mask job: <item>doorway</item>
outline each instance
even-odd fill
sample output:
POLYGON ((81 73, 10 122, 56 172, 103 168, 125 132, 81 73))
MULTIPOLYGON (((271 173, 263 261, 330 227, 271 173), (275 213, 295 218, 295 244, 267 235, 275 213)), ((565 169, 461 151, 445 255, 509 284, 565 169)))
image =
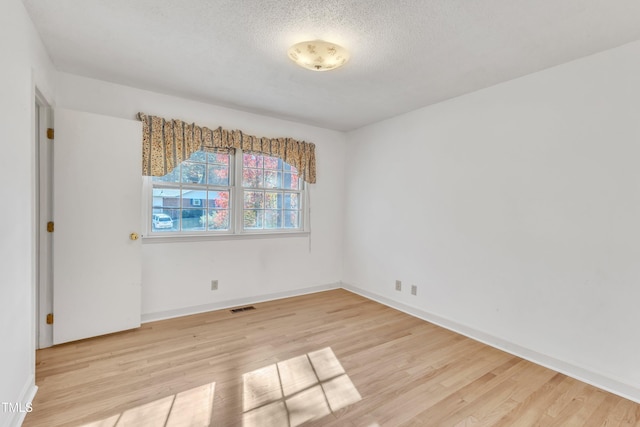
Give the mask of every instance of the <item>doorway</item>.
POLYGON ((35 312, 36 345, 37 349, 49 347, 52 345, 52 325, 47 323, 47 315, 53 312, 52 253, 53 233, 48 231, 47 226, 48 222, 52 221, 53 209, 53 140, 48 138, 48 129, 52 128, 53 118, 52 110, 42 94, 36 90, 34 120, 35 162, 34 167, 35 219, 34 235, 35 243, 35 280, 36 288, 35 292, 36 306, 35 312))

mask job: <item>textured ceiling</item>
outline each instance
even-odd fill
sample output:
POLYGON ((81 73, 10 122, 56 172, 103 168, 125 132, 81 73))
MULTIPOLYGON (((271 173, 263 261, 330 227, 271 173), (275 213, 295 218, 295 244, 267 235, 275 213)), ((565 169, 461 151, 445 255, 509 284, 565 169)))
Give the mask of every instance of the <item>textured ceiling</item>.
POLYGON ((640 39, 640 1, 634 0, 193 0, 23 0, 58 70, 339 130, 349 130, 453 97, 640 39), (318 73, 302 69, 287 59, 286 48, 299 41, 320 38, 348 47, 352 57, 343 69, 318 73))

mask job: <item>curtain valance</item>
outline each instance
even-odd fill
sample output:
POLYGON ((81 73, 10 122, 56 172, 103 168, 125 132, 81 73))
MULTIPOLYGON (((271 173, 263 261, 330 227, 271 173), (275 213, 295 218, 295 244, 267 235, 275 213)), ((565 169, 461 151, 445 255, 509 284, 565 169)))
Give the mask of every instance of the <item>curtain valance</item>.
POLYGON ((245 152, 259 153, 280 158, 296 168, 304 180, 309 183, 316 183, 316 171, 315 144, 288 138, 267 138, 248 135, 239 130, 227 130, 220 127, 214 130, 177 120, 168 120, 155 116, 148 116, 143 113, 138 113, 138 118, 143 124, 143 176, 163 176, 170 172, 183 161, 187 159, 195 152, 201 150, 210 151, 216 149, 231 150, 240 149, 245 152))

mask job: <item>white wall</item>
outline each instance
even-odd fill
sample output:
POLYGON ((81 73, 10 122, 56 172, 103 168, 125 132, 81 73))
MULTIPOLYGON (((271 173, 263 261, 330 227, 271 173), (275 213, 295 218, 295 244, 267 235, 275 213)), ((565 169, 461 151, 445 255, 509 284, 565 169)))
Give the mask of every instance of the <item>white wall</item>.
POLYGON ((398 305, 405 305, 459 329, 585 379, 640 401, 640 342, 637 331, 640 324, 640 154, 640 41, 363 128, 348 134, 344 280, 361 291, 398 305), (400 294, 393 289, 395 279, 403 280, 404 288, 400 294), (418 296, 410 296, 409 284, 418 285, 418 296))
POLYGON ((240 129, 249 134, 270 137, 286 136, 315 143, 318 163, 318 183, 311 185, 312 226, 311 241, 306 237, 287 237, 264 239, 158 243, 143 243, 142 311, 144 320, 160 316, 180 314, 269 297, 300 293, 315 287, 339 283, 342 277, 342 255, 345 137, 342 133, 220 107, 91 79, 60 73, 57 80, 57 104, 63 107, 124 118, 134 118, 138 112, 183 120, 212 128, 220 126, 229 129, 240 129), (219 279, 219 291, 210 291, 211 279, 219 279))
MULTIPOLYGON (((52 100, 52 86, 49 80, 51 65, 29 18, 20 0, 3 0, 0 4, 0 57, 2 61, 0 68, 0 146, 2 153, 0 157, 0 198, 3 202, 0 219, 0 402, 27 404, 35 391, 34 375, 35 369, 34 357, 35 353, 34 257, 35 243, 34 222, 35 204, 34 181, 35 154, 33 137, 34 119, 35 85, 52 100)), ((0 427, 17 424, 24 414, 4 412, 0 406, 0 427)))

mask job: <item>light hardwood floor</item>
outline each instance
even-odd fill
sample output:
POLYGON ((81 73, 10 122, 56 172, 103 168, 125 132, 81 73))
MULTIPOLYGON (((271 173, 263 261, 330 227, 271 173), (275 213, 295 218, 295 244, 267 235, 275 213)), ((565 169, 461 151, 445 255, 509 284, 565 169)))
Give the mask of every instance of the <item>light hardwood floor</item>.
POLYGON ((145 324, 138 329, 57 346, 37 352, 37 396, 23 426, 192 426, 201 425, 230 426, 292 426, 314 417, 320 417, 301 424, 307 426, 608 426, 640 426, 640 405, 415 318, 343 290, 337 290, 257 304, 256 309, 233 314, 225 310, 145 324))

